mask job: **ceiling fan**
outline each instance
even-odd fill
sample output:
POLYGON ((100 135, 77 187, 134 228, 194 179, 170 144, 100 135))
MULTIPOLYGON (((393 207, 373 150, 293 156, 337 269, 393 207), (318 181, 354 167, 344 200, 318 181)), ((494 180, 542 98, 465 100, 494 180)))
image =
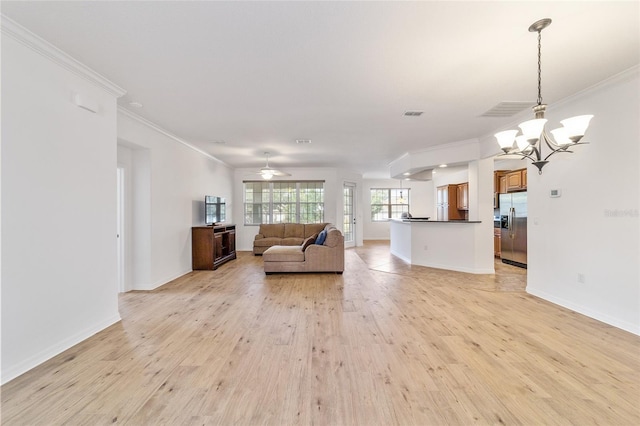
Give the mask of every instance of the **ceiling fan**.
POLYGON ((261 175, 263 179, 268 180, 275 176, 280 177, 291 176, 291 174, 283 172, 279 170, 269 167, 269 157, 270 153, 265 151, 266 161, 266 166, 262 168, 257 173, 261 175))

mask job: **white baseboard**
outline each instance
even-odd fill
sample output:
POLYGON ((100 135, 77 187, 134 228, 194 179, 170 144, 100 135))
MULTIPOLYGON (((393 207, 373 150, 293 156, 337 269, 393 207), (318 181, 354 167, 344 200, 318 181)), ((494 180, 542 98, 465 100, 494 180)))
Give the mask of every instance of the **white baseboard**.
POLYGON ((396 256, 414 265, 446 270, 474 274, 495 274, 494 268, 469 268, 454 264, 444 264, 429 262, 412 262, 403 258, 394 253, 391 253, 396 256))
POLYGON ((391 251, 391 254, 396 257, 404 261, 404 262, 411 263, 411 259, 393 251, 391 251))
POLYGON ((8 382, 46 361, 99 332, 116 323, 121 320, 119 313, 77 333, 55 344, 24 360, 17 364, 9 366, 2 365, 2 372, 0 381, 2 385, 8 382))
POLYGON ((161 286, 166 284, 193 271, 190 268, 189 270, 183 271, 175 275, 169 276, 158 280, 152 283, 142 284, 134 284, 132 290, 151 291, 156 289, 161 286))
POLYGON ((620 329, 627 331, 636 335, 640 335, 640 324, 634 324, 586 307, 578 305, 572 302, 555 296, 528 286, 527 286, 526 291, 530 294, 555 304, 566 308, 584 315, 620 329))
POLYGON ((454 271, 473 274, 495 274, 495 270, 492 268, 469 268, 461 267, 458 265, 448 265, 444 264, 432 263, 426 262, 428 263, 415 263, 416 265, 434 268, 454 271))

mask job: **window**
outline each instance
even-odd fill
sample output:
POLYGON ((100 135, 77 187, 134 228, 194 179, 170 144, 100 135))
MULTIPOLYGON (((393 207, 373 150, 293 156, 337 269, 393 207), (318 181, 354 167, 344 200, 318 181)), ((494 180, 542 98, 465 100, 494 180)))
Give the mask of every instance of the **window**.
POLYGON ((297 214, 297 210, 296 206, 297 202, 297 186, 296 182, 272 182, 272 221, 268 223, 293 223, 297 222, 296 218, 297 214))
POLYGON ((299 190, 299 214, 298 223, 320 223, 324 221, 324 182, 301 182, 298 184, 299 190))
POLYGON ((409 211, 410 188, 371 188, 371 217, 372 221, 386 221, 392 218, 400 219, 402 214, 409 211))
POLYGON ((244 182, 244 225, 256 225, 264 223, 319 223, 324 221, 324 181, 285 181, 269 182, 260 181, 256 182, 244 182))
POLYGON ((252 224, 269 223, 270 202, 271 198, 270 193, 270 186, 269 182, 253 182, 249 183, 245 183, 244 200, 244 218, 245 224, 252 224))

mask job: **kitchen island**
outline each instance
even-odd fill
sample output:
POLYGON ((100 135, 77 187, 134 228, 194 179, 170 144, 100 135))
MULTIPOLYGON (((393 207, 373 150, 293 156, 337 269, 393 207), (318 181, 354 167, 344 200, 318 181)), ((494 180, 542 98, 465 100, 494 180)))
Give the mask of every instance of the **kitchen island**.
POLYGON ((390 224, 390 237, 391 253, 410 264, 477 274, 494 274, 493 246, 486 241, 492 241, 484 235, 486 233, 481 221, 440 221, 403 219, 399 220, 393 219, 390 224))

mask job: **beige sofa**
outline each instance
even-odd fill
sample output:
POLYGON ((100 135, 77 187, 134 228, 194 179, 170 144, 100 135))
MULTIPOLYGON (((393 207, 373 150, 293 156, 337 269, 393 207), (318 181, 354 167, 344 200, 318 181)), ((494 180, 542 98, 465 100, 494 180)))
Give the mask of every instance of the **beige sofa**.
POLYGON ((286 272, 334 272, 342 274, 344 270, 344 238, 341 232, 331 224, 327 224, 325 228, 327 234, 324 243, 320 245, 307 241, 301 246, 290 246, 278 245, 268 248, 263 254, 264 266, 264 270, 266 274, 286 272))
POLYGON ((293 246, 300 246, 306 238, 318 233, 324 229, 327 223, 307 224, 285 223, 287 224, 264 224, 260 225, 258 234, 254 237, 253 250, 254 255, 260 255, 265 252, 268 248, 276 245, 293 246))

